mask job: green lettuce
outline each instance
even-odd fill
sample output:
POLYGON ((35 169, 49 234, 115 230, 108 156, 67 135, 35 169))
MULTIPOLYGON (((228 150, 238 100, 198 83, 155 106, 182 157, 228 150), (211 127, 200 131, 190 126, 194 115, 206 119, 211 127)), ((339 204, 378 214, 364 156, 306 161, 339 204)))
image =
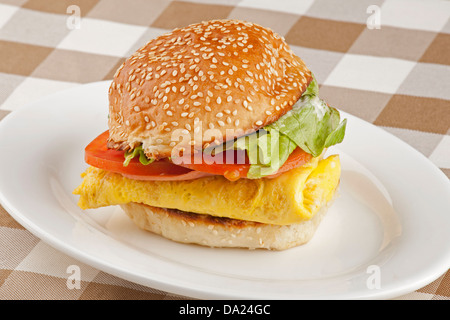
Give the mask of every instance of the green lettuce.
POLYGON ((346 118, 340 123, 340 115, 337 109, 330 107, 316 96, 302 98, 294 105, 293 109, 279 119, 275 122, 263 128, 268 131, 275 130, 287 136, 292 140, 301 148, 315 157, 320 155, 324 149, 335 144, 342 142, 344 137, 346 125, 346 118))
POLYGON ((311 96, 317 96, 319 92, 319 87, 315 77, 314 78, 314 74, 312 77, 312 80, 305 91, 302 95, 302 97, 311 96))
POLYGON ((276 130, 268 131, 261 129, 253 134, 242 137, 236 140, 233 146, 234 149, 242 150, 246 150, 251 165, 247 177, 250 178, 257 178, 270 175, 277 172, 297 146, 288 136, 281 134, 276 130))
POLYGON ((132 159, 138 156, 139 158, 140 163, 144 165, 147 165, 155 161, 155 159, 151 159, 147 158, 141 145, 137 147, 136 146, 133 150, 127 151, 126 151, 124 155, 125 159, 123 163, 123 167, 129 166, 128 165, 132 159))
POLYGON ((290 111, 281 117, 275 122, 266 126, 254 133, 237 139, 233 145, 233 149, 246 150, 251 165, 247 177, 250 178, 259 178, 270 175, 277 172, 297 146, 314 157, 320 156, 324 149, 343 141, 346 127, 346 119, 340 121, 340 115, 338 110, 329 106, 322 100, 318 98, 318 85, 314 77, 307 89, 290 111))

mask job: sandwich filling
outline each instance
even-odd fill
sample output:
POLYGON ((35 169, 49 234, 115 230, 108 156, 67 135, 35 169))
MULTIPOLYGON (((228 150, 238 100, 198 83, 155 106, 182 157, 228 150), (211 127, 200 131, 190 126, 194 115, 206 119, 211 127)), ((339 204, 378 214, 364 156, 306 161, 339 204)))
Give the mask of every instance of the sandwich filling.
POLYGON ((175 209, 183 211, 242 220, 259 222, 267 224, 284 225, 302 222, 311 219, 317 212, 331 200, 339 184, 340 174, 340 161, 336 154, 323 159, 319 157, 313 158, 306 164, 283 173, 275 178, 249 179, 241 179, 232 182, 220 175, 209 176, 192 180, 178 181, 145 181, 126 178, 120 174, 96 168, 91 166, 82 174, 83 178, 82 184, 73 192, 81 197, 78 204, 82 209, 97 208, 105 206, 125 204, 131 202, 144 204, 155 207, 175 209))

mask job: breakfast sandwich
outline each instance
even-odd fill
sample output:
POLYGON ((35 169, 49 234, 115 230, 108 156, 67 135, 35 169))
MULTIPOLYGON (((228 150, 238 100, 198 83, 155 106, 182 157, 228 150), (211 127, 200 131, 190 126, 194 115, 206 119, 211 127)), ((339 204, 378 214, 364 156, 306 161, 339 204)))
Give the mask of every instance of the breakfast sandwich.
POLYGON ((341 120, 339 111, 319 98, 317 81, 301 59, 293 53, 283 38, 270 29, 248 22, 236 20, 211 20, 176 29, 151 40, 128 58, 118 69, 109 88, 109 108, 108 129, 86 145, 84 157, 88 167, 82 175, 82 182, 73 192, 79 196, 79 208, 87 209, 119 205, 136 225, 173 241, 216 247, 260 248, 282 250, 303 244, 310 240, 335 197, 339 185, 341 169, 338 155, 325 155, 328 148, 343 141, 347 120, 341 120))

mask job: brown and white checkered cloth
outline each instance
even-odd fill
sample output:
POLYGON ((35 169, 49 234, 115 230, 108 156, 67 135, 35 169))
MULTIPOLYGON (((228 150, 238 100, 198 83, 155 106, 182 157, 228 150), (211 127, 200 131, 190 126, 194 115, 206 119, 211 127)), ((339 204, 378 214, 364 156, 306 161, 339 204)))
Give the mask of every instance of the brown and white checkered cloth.
MULTIPOLYGON (((218 1, 114 0, 0 0, 0 118, 45 95, 84 83, 110 79, 125 58, 150 39, 174 28, 205 20, 224 18, 242 19, 269 27, 281 34, 315 74, 321 87, 321 95, 329 104, 379 126, 407 142, 426 156, 450 177, 450 1, 374 0, 305 0, 222 0, 218 1)), ((12 219, 6 211, 0 207, 0 299, 172 299, 183 298, 164 292, 125 281, 77 261, 45 244, 12 219), (68 265, 79 265, 83 270, 81 289, 67 290, 68 265)), ((427 286, 398 299, 450 299, 450 271, 427 286)))

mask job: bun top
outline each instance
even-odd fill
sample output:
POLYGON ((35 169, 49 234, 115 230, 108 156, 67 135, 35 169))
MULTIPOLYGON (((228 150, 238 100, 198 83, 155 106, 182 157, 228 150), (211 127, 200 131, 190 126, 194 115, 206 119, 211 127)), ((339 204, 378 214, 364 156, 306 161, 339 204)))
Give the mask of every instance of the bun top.
POLYGON ((185 152, 194 152, 208 146, 212 143, 220 144, 231 138, 255 131, 275 121, 289 110, 307 88, 313 76, 302 60, 293 53, 283 38, 269 29, 252 23, 235 20, 214 20, 191 25, 160 36, 148 42, 124 62, 117 71, 109 89, 109 148, 126 150, 141 145, 148 157, 158 159, 169 157, 175 146, 185 152))

